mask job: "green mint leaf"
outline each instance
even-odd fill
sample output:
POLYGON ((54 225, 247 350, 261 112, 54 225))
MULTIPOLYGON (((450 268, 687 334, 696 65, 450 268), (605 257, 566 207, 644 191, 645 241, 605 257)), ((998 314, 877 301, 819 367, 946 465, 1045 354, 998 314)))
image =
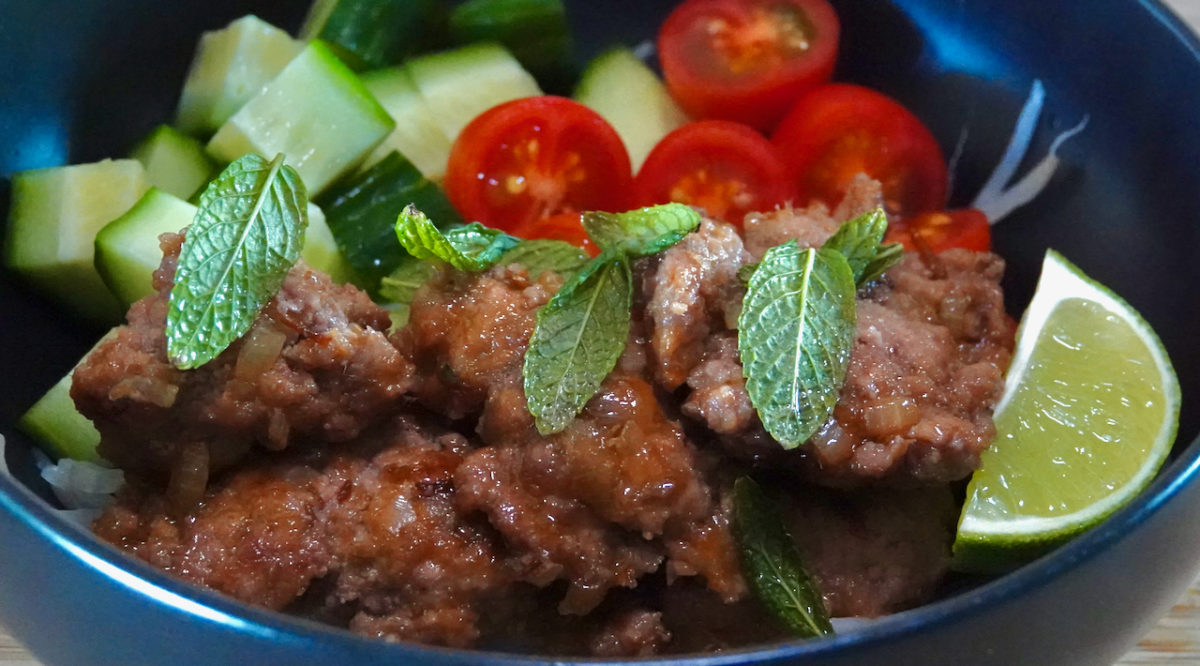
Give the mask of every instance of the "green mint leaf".
POLYGON ((748 285, 754 273, 757 269, 759 265, 758 263, 751 263, 740 266, 736 274, 739 281, 744 285, 748 285))
POLYGON ((504 265, 516 263, 524 266, 531 276, 535 278, 547 271, 554 271, 569 280, 590 260, 588 254, 581 248, 565 241, 545 239, 524 240, 503 254, 497 263, 504 265))
POLYGON ((858 285, 862 286, 870 283, 878 279, 889 269, 903 259, 904 253, 903 245, 899 243, 891 243, 885 245, 881 245, 876 255, 863 271, 862 277, 858 281, 858 285))
POLYGON ((595 395, 603 381, 615 366, 626 345, 631 325, 632 276, 628 257, 619 252, 607 251, 591 261, 544 306, 537 312, 537 321, 524 358, 523 381, 529 411, 534 416, 537 429, 545 436, 566 428, 588 401, 595 395))
POLYGON ((381 298, 387 301, 387 308, 391 316, 393 327, 401 327, 407 324, 411 304, 417 290, 432 278, 437 271, 437 267, 431 263, 417 260, 410 257, 405 260, 388 276, 381 279, 379 291, 381 298))
POLYGON ((517 244, 520 240, 498 230, 488 228, 481 224, 475 223, 449 230, 444 234, 418 209, 410 204, 399 215, 396 224, 396 233, 400 243, 414 258, 425 260, 441 260, 459 270, 470 272, 480 272, 493 266, 503 253, 517 244))
POLYGON ((781 521, 774 507, 757 484, 747 476, 735 480, 733 491, 733 526, 741 557, 743 572, 750 588, 770 612, 800 637, 828 636, 834 633, 821 595, 806 568, 794 542, 781 521))
POLYGON ((794 240, 769 250, 750 279, 739 320, 738 345, 749 396, 766 429, 786 450, 803 444, 832 414, 848 365, 856 325, 855 285, 851 269, 842 253, 831 250, 800 249, 794 240))
POLYGON ((585 212, 582 217, 582 223, 588 234, 602 250, 610 250, 634 257, 651 255, 669 248, 698 227, 701 219, 700 214, 688 206, 674 203, 643 208, 617 214, 601 212, 585 212))
POLYGON ((864 275, 867 268, 876 259, 888 225, 886 215, 882 208, 877 208, 842 224, 836 233, 827 240, 822 249, 839 251, 844 255, 853 272, 855 281, 860 286, 865 285, 864 275))
POLYGON ((307 224, 307 192, 297 172, 284 164, 283 154, 270 162, 256 155, 247 155, 230 164, 202 193, 199 207, 182 246, 169 303, 166 330, 168 356, 181 369, 194 369, 213 359, 249 330, 261 309, 275 294, 300 253, 307 224))

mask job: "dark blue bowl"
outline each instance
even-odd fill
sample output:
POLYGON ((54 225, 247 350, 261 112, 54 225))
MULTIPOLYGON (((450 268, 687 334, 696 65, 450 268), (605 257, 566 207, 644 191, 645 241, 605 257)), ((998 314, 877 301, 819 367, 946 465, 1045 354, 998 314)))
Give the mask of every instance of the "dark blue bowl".
MULTIPOLYGON (((1117 660, 1161 615, 1195 574, 1200 557, 1200 444, 1194 442, 1200 420, 1200 346, 1191 342, 1200 325, 1198 239, 1200 126, 1200 42, 1154 0, 1081 3, 1034 0, 844 0, 836 2, 846 28, 839 78, 875 86, 902 99, 930 125, 949 152, 968 128, 956 177, 955 203, 966 203, 997 161, 1034 78, 1045 82, 1048 104, 1031 153, 1044 155, 1054 135, 1089 114, 1091 124, 1063 150, 1064 166, 1044 196, 996 228, 996 247, 1009 261, 1010 308, 1017 312, 1030 295, 1043 251, 1052 246, 1125 296, 1160 332, 1179 372, 1184 398, 1178 445, 1168 466, 1143 496, 1098 528, 1040 561, 968 591, 828 641, 783 644, 687 662, 697 664, 800 661, 813 664, 1097 664, 1117 660)), ((31 442, 14 427, 18 415, 69 369, 100 332, 80 327, 6 275, 0 277, 0 430, 8 439, 6 459, 16 478, 0 475, 0 620, 41 659, 55 663, 497 663, 540 663, 536 659, 386 644, 247 606, 173 580, 62 521, 45 501, 31 461, 31 442)), ((124 154, 134 140, 170 116, 197 34, 251 11, 283 27, 296 28, 306 2, 220 0, 163 3, 146 0, 12 0, 0 6, 0 173, 124 154)), ((611 42, 648 39, 671 2, 579 2, 569 2, 585 57, 611 42)), ((7 209, 8 181, 0 181, 0 209, 7 209)))

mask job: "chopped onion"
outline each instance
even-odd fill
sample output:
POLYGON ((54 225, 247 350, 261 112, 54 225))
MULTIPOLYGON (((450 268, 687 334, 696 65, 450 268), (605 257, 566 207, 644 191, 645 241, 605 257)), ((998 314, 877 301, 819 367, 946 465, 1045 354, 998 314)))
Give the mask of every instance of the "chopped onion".
POLYGON ((67 510, 82 509, 99 510, 109 505, 114 500, 114 495, 124 483, 124 473, 120 470, 102 466, 94 463, 64 458, 55 463, 43 453, 35 449, 34 456, 42 477, 51 487, 55 495, 67 510))
POLYGON ((241 382, 254 382, 275 364, 287 340, 287 334, 267 318, 263 318, 253 326, 243 341, 235 366, 235 377, 241 382))
POLYGON ((201 442, 193 442, 181 446, 172 467, 166 493, 172 507, 178 511, 185 512, 197 505, 203 498, 209 475, 209 451, 207 445, 201 442))

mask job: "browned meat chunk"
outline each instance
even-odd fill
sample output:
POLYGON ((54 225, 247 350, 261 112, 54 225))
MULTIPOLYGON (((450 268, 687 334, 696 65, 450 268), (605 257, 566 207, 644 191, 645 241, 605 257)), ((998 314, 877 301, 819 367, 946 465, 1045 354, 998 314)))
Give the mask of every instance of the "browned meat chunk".
POLYGON ((604 628, 592 639, 591 650, 594 655, 605 657, 638 656, 643 657, 656 655, 670 640, 671 636, 662 623, 662 614, 645 610, 631 610, 619 614, 610 620, 604 628))
POLYGON ((297 441, 341 442, 351 440, 372 424, 378 423, 411 383, 412 365, 386 340, 387 314, 355 287, 334 285, 327 277, 300 264, 291 270, 277 296, 267 305, 251 333, 212 362, 194 371, 178 371, 167 359, 164 330, 169 296, 182 236, 169 234, 163 236, 164 261, 154 277, 157 293, 136 303, 129 312, 127 325, 99 347, 75 370, 72 395, 80 411, 95 423, 102 436, 99 453, 123 469, 153 472, 178 472, 182 449, 199 445, 200 466, 216 470, 235 462, 254 445, 279 450, 297 441))
POLYGON ((752 213, 746 217, 744 228, 746 248, 754 261, 759 261, 768 249, 795 239, 801 247, 819 247, 834 233, 843 222, 875 209, 883 204, 882 192, 880 183, 860 173, 851 184, 843 200, 834 211, 830 212, 824 204, 818 202, 801 209, 789 207, 765 213, 752 213))

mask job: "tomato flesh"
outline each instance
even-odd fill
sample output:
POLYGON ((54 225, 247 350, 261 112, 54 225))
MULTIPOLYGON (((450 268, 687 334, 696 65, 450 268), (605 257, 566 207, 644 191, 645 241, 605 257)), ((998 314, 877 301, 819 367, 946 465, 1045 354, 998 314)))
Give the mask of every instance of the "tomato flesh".
POLYGON ((580 247, 592 257, 598 256, 600 252, 598 247, 587 234, 582 225, 582 212, 564 212, 551 217, 528 221, 510 232, 514 235, 526 239, 544 239, 564 241, 580 247))
POLYGON ((927 212, 895 223, 888 228, 887 242, 901 242, 907 251, 920 252, 936 254, 952 248, 959 248, 982 252, 991 250, 990 223, 981 211, 973 209, 927 212))
POLYGON ((464 217, 505 231, 568 211, 596 210, 619 211, 626 208, 632 179, 629 157, 616 131, 597 113, 569 99, 554 97, 536 97, 507 102, 480 115, 463 130, 451 150, 445 182, 446 196, 464 217))
POLYGON ((807 90, 829 80, 832 74, 838 47, 840 24, 828 0, 689 0, 679 5, 661 26, 658 43, 661 64, 668 88, 683 108, 696 118, 733 120, 767 131, 773 127, 797 98, 807 90))
POLYGON ((678 202, 704 209, 708 215, 739 225, 747 213, 772 209, 791 200, 795 196, 790 176, 771 143, 748 126, 728 121, 702 121, 683 126, 664 137, 648 156, 634 181, 634 199, 639 206, 678 202))
POLYGON ((816 199, 832 207, 838 205, 856 175, 863 173, 881 182, 886 209, 891 215, 903 217, 944 208, 948 187, 946 163, 937 141, 919 119, 897 102, 877 91, 850 84, 831 84, 813 90, 800 99, 780 125, 772 140, 795 175, 798 198, 802 204, 816 199))

